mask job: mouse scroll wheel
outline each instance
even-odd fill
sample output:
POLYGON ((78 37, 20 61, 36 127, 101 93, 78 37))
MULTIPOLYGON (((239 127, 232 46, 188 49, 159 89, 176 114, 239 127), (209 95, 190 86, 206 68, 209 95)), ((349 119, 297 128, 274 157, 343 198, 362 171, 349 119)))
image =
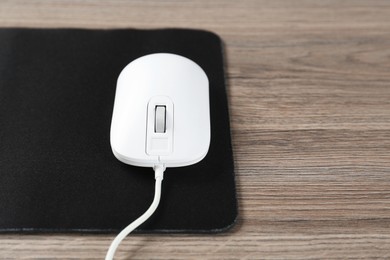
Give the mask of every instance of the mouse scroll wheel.
POLYGON ((166 131, 166 106, 161 105, 157 105, 155 108, 155 133, 165 133, 166 131))

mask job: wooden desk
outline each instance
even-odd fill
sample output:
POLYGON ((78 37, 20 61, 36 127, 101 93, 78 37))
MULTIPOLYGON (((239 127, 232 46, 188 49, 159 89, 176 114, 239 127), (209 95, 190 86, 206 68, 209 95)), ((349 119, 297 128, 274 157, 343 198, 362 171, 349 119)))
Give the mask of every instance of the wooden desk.
MULTIPOLYGON (((111 28, 155 28, 170 27, 199 28, 214 31, 225 40, 228 68, 229 98, 236 169, 240 214, 237 226, 228 233, 216 235, 134 235, 125 240, 117 254, 118 259, 303 259, 390 258, 390 1, 195 1, 191 2, 183 1, 27 1, 1 1, 0 6, 0 26, 111 28)), ((3 234, 0 238, 0 258, 13 259, 103 259, 113 235, 25 235, 3 234)))

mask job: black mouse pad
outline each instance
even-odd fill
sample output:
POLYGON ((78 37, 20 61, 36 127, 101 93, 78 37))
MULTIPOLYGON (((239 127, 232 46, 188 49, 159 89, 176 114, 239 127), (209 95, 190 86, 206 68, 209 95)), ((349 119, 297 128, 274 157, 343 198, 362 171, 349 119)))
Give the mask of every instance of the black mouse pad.
POLYGON ((207 157, 193 166, 167 169, 164 177, 161 202, 155 214, 139 228, 137 232, 217 232, 226 230, 234 224, 237 214, 234 174, 221 40, 214 34, 206 31, 174 29, 150 30, 18 29, 0 29, 0 232, 110 232, 122 229, 143 213, 149 207, 154 195, 154 173, 152 168, 133 167, 122 163, 112 155, 109 137, 112 112, 117 78, 122 69, 133 60, 144 55, 161 52, 173 53, 185 56, 199 64, 207 74, 210 84, 211 144, 207 157))

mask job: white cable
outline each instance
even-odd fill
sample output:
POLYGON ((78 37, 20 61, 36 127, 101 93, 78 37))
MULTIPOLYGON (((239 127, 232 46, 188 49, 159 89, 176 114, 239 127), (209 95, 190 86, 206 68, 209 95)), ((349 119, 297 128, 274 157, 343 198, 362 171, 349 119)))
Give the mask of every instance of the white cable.
POLYGON ((104 260, 112 260, 119 245, 124 238, 140 225, 146 221, 156 210, 160 201, 161 193, 161 184, 163 179, 163 175, 165 168, 163 165, 158 165, 154 167, 155 173, 155 193, 154 198, 152 203, 146 212, 121 231, 113 241, 111 244, 106 256, 104 260))

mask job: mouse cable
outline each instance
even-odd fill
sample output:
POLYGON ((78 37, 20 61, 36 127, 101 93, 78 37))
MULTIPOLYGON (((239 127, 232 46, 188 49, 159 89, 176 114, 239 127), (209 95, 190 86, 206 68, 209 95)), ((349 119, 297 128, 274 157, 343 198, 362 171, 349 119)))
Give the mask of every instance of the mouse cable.
POLYGON ((163 175, 165 168, 163 165, 157 165, 154 167, 155 175, 155 193, 154 198, 152 203, 145 213, 138 218, 120 232, 115 238, 112 242, 110 246, 106 255, 105 260, 112 260, 119 245, 124 238, 128 235, 135 229, 143 223, 154 213, 157 208, 160 201, 161 193, 161 186, 163 178, 163 175))

